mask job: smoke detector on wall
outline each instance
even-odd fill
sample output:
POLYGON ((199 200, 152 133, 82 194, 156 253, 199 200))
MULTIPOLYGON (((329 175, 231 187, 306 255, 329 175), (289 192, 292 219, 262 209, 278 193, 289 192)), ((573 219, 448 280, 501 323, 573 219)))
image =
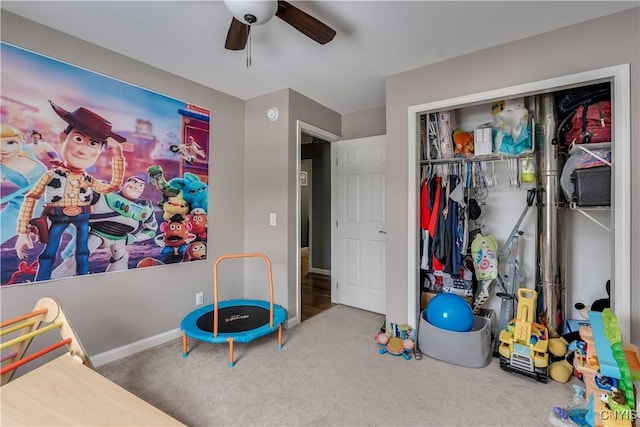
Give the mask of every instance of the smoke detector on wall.
POLYGON ((277 107, 272 107, 267 110, 267 117, 270 121, 274 122, 273 121, 277 120, 277 119, 279 115, 279 111, 277 107))

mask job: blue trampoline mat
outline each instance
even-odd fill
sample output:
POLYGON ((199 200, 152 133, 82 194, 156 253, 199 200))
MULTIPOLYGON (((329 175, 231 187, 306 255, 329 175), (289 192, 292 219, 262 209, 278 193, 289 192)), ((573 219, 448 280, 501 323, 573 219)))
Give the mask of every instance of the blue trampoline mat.
POLYGON ((274 304, 273 328, 269 326, 269 313, 270 305, 269 301, 256 300, 237 299, 218 302, 218 335, 213 337, 213 317, 214 305, 212 304, 202 307, 190 313, 182 320, 180 327, 187 336, 202 341, 213 343, 224 343, 229 338, 233 338, 234 342, 247 343, 255 339, 273 332, 286 320, 286 312, 282 306, 274 304))

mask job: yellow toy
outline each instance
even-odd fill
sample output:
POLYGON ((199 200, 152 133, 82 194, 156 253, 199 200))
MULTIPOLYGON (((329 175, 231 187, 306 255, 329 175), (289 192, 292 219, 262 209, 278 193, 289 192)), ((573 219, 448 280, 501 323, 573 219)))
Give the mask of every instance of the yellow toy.
POLYGON ((562 337, 554 338, 549 339, 548 352, 553 356, 559 359, 549 365, 548 369, 550 377, 554 380, 561 383, 565 383, 569 381, 573 375, 574 367, 566 357, 569 344, 563 335, 562 337))
POLYGON ((548 383, 548 376, 549 356, 547 352, 549 343, 547 327, 533 321, 535 313, 535 305, 537 297, 537 291, 522 287, 518 291, 518 299, 517 317, 510 322, 507 327, 500 332, 498 350, 500 357, 500 365, 502 369, 527 375, 541 382, 548 383))

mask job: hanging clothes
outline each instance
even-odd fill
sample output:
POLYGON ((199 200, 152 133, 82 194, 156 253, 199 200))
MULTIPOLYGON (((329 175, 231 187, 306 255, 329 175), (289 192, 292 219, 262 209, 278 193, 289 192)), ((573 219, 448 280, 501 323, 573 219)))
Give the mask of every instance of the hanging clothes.
POLYGON ((423 177, 421 185, 420 210, 421 234, 421 241, 422 241, 420 254, 421 256, 420 268, 423 270, 430 270, 430 237, 428 231, 431 215, 431 210, 429 198, 429 182, 430 176, 423 173, 423 177))
POLYGON ((445 223, 440 219, 442 211, 443 205, 441 201, 442 186, 441 185, 441 177, 437 176, 430 180, 429 194, 434 194, 431 210, 430 220, 428 229, 431 243, 430 250, 432 255, 431 270, 443 271, 444 265, 436 254, 436 251, 440 249, 439 244, 442 240, 443 235, 443 231, 437 227, 444 227, 445 223))
MULTIPOLYGON (((458 276, 461 268, 462 261, 459 249, 461 242, 458 230, 459 224, 459 203, 448 197, 448 199, 447 230, 448 238, 447 250, 449 254, 449 258, 445 264, 445 269, 444 271, 454 276, 458 276)), ((454 188, 457 186, 459 179, 457 175, 452 175, 449 179, 449 188, 454 188)))
POLYGON ((422 231, 421 259, 420 266, 421 270, 442 272, 456 278, 460 276, 466 251, 465 247, 466 235, 466 209, 459 204, 460 194, 450 198, 451 191, 460 185, 464 185, 463 180, 458 174, 458 169, 450 169, 451 175, 440 177, 433 171, 422 180, 420 194, 420 227, 422 231))
POLYGON ((431 213, 431 208, 429 204, 429 186, 428 184, 429 178, 428 176, 422 179, 421 187, 420 210, 420 216, 421 228, 424 230, 428 230, 430 221, 431 213))

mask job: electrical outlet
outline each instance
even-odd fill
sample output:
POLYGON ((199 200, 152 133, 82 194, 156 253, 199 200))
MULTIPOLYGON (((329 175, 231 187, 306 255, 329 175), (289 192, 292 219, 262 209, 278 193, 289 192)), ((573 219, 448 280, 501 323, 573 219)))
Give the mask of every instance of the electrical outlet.
POLYGON ((196 295, 196 305, 202 305, 204 303, 203 298, 203 292, 197 292, 196 295))

